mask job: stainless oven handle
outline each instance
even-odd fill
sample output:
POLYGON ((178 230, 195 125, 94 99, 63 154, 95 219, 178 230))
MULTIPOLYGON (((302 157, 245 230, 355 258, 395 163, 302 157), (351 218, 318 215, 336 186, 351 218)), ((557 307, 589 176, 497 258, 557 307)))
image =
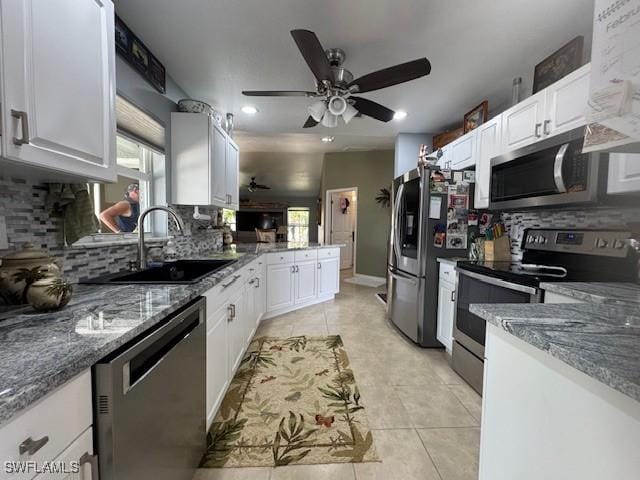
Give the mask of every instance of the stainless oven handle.
POLYGON ((561 146, 556 155, 554 163, 554 177, 555 183, 557 188, 560 193, 566 193, 567 189, 564 183, 563 174, 563 170, 564 158, 567 150, 569 146, 569 143, 566 143, 561 146))
POLYGON ((527 286, 513 283, 485 275, 474 272, 472 272, 462 269, 457 269, 460 274, 476 279, 488 284, 501 287, 512 290, 530 294, 531 295, 538 295, 539 291, 534 287, 527 286))
POLYGON ((399 237, 400 227, 399 229, 400 220, 399 216, 401 204, 401 199, 404 188, 404 184, 400 184, 395 200, 396 200, 394 207, 394 225, 393 246, 398 262, 401 256, 401 253, 398 247, 398 243, 400 242, 400 235, 399 237))
POLYGON ((401 273, 397 271, 389 270, 389 275, 393 278, 397 280, 403 280, 408 281, 413 284, 417 284, 417 278, 412 277, 408 275, 401 273))

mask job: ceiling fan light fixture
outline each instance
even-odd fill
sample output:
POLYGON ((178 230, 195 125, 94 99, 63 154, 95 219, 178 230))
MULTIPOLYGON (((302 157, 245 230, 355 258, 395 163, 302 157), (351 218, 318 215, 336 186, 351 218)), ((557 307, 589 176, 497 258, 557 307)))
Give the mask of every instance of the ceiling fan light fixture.
POLYGON ((326 104, 324 100, 321 100, 317 102, 308 107, 309 115, 317 122, 321 121, 324 115, 327 110, 326 104))
POLYGON ((347 104, 347 106, 343 114, 342 115, 343 121, 344 119, 345 124, 349 124, 350 121, 358 114, 358 110, 351 105, 352 104, 347 104))
POLYGON ((328 111, 327 111, 323 117, 321 122, 323 126, 330 128, 334 128, 337 127, 338 123, 338 116, 335 115, 328 111))
POLYGON ((405 119, 407 116, 407 112, 403 110, 398 110, 394 113, 393 118, 394 120, 399 121, 405 119))
POLYGON ((328 102, 328 109, 333 115, 337 116, 341 115, 346 111, 348 104, 345 98, 335 95, 330 98, 328 102))

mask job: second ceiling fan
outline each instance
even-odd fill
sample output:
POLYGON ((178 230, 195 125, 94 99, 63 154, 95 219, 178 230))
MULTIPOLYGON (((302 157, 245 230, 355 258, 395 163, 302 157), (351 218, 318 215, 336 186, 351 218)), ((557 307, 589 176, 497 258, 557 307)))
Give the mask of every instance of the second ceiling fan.
POLYGON ((309 30, 297 29, 290 32, 306 62, 316 78, 316 91, 242 91, 245 96, 301 97, 320 98, 308 108, 310 115, 302 127, 307 128, 314 127, 320 123, 327 127, 337 127, 340 116, 346 124, 359 114, 365 115, 386 123, 394 117, 394 111, 378 103, 353 94, 370 92, 416 79, 429 74, 431 70, 430 62, 425 57, 376 71, 360 77, 354 80, 353 74, 342 66, 346 54, 340 49, 330 49, 325 51, 315 33, 309 30))

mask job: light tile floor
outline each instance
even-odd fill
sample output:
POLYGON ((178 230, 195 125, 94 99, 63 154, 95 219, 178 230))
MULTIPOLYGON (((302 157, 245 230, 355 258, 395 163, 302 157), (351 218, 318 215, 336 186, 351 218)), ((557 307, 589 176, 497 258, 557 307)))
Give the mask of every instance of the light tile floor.
POLYGON ((419 348, 408 340, 386 319, 384 307, 374 296, 378 289, 341 282, 341 291, 334 301, 316 305, 262 322, 257 335, 286 336, 304 334, 315 335, 340 334, 345 344, 373 433, 378 454, 382 461, 378 463, 311 465, 272 468, 200 469, 193 480, 329 480, 477 480, 480 427, 481 398, 450 368, 445 351, 419 348))

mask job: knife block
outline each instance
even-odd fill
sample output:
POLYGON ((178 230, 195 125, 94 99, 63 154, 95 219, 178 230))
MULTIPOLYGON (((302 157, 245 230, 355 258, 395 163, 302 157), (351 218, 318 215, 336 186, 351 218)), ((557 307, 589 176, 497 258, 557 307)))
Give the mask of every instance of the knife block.
POLYGON ((486 240, 484 243, 484 260, 487 261, 503 262, 511 261, 510 238, 506 235, 493 240, 486 240))

